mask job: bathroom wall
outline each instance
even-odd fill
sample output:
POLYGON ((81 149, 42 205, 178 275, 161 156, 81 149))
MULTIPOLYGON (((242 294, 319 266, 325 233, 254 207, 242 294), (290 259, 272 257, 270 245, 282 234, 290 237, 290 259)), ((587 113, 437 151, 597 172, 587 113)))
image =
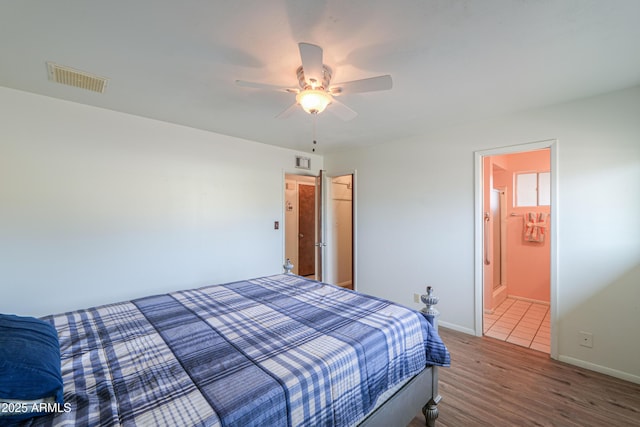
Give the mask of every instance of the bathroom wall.
POLYGON ((536 301, 549 302, 550 294, 550 245, 547 237, 544 242, 529 242, 524 240, 524 219, 527 212, 544 213, 547 217, 547 227, 553 226, 549 222, 550 206, 515 207, 515 174, 525 172, 548 172, 550 168, 550 160, 549 149, 498 156, 494 161, 502 165, 505 170, 493 175, 493 187, 506 189, 507 210, 506 214, 507 234, 507 258, 506 279, 509 296, 536 301))

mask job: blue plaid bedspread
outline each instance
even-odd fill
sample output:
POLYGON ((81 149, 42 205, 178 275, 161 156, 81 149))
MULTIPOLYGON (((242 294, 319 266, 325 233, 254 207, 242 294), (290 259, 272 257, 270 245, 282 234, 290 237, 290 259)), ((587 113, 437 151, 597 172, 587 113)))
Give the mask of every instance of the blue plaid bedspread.
POLYGON ((65 400, 72 409, 32 420, 30 425, 135 426, 349 426, 360 422, 374 406, 379 395, 388 388, 416 374, 427 365, 449 366, 449 354, 435 331, 420 313, 384 300, 291 275, 279 275, 263 278, 182 291, 48 317, 59 332, 65 400))

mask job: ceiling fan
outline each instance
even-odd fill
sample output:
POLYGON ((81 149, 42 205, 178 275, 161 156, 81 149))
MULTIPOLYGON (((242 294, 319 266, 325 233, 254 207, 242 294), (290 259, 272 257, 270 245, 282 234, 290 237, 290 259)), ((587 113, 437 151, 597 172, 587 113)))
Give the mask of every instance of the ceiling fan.
POLYGON ((299 87, 289 88, 268 84, 236 80, 237 85, 245 87, 281 91, 296 94, 296 102, 275 117, 280 118, 289 117, 297 108, 299 104, 305 112, 314 115, 321 113, 329 106, 329 111, 345 121, 350 120, 357 116, 357 113, 342 103, 334 98, 342 94, 357 93, 392 89, 392 80, 390 75, 385 75, 335 84, 331 85, 332 69, 323 63, 323 51, 321 47, 307 43, 299 43, 299 48, 302 65, 296 71, 299 87))

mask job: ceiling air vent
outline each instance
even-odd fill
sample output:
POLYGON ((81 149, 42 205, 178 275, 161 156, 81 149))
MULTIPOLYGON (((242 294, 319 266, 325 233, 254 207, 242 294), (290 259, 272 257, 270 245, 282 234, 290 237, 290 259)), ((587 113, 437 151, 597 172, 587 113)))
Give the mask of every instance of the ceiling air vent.
POLYGON ((49 80, 59 83, 84 89, 100 93, 104 93, 108 79, 81 71, 68 67, 59 65, 51 62, 47 62, 49 80))

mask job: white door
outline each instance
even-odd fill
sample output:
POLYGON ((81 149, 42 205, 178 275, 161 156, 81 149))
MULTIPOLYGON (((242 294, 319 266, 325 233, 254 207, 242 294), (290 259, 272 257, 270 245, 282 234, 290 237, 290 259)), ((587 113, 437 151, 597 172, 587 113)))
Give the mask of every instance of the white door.
POLYGON ((354 174, 346 174, 342 175, 332 175, 325 180, 326 197, 325 202, 325 225, 327 249, 325 259, 325 282, 333 284, 350 289, 354 289, 354 216, 354 174))

